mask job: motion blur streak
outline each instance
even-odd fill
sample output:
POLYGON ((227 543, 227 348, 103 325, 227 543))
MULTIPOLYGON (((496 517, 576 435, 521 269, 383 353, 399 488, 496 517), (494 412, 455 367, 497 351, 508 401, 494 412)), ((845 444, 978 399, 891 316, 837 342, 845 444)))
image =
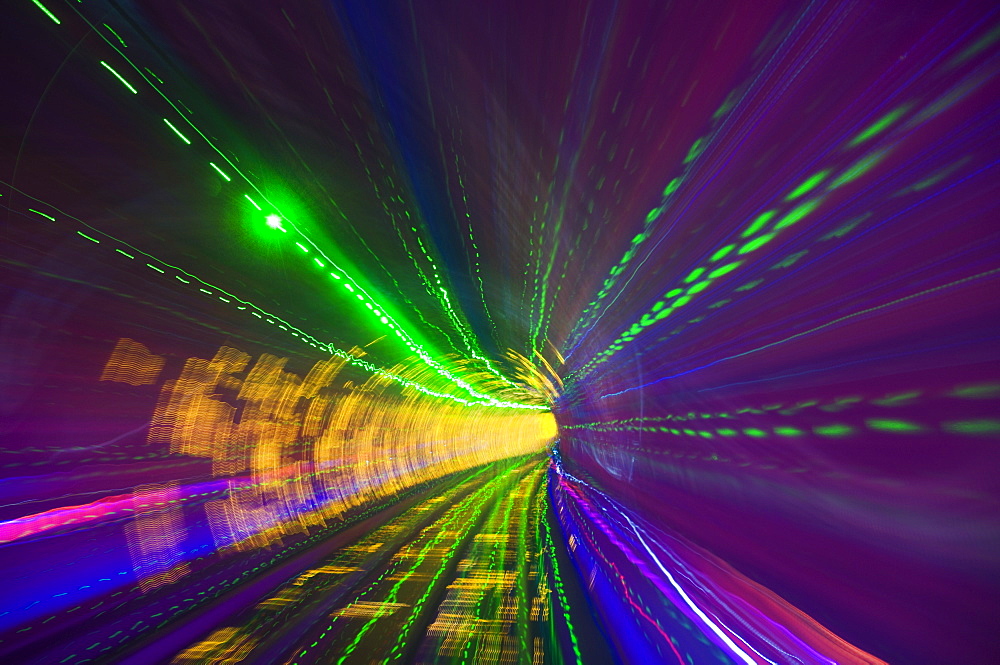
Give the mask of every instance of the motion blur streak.
POLYGON ((985 0, 778 0, 212 1, 9 0, 0 21, 0 215, 0 571, 0 663, 61 664, 570 663, 995 665, 1000 659, 1000 178, 1000 9, 985 0))

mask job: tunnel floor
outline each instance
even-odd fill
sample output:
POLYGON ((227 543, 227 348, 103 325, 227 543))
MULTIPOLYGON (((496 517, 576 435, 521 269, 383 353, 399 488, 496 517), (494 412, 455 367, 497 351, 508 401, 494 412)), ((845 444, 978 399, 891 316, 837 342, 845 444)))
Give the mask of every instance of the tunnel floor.
MULTIPOLYGON (((133 640, 103 657, 124 663, 361 663, 384 662, 445 663, 487 662, 494 663, 608 663, 616 661, 581 590, 581 582, 554 521, 547 490, 550 461, 545 454, 505 461, 434 482, 381 511, 361 511, 354 524, 311 542, 308 550, 241 582, 240 587, 203 602, 180 617, 161 623, 152 638, 133 640)), ((145 613, 145 605, 158 599, 142 599, 101 618, 60 632, 47 646, 33 646, 30 658, 44 662, 73 660, 75 654, 114 644, 114 638, 145 613)))

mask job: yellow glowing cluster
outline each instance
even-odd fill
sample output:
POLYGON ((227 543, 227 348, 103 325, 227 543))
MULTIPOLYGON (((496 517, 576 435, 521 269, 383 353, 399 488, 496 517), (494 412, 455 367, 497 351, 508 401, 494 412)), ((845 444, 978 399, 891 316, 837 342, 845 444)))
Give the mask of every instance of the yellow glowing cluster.
MULTIPOLYGON (((428 395, 379 373, 358 385, 340 375, 349 361, 338 356, 317 361, 303 377, 285 368, 290 359, 265 353, 255 359, 238 349, 223 345, 211 359, 187 358, 177 378, 163 382, 149 432, 149 443, 167 446, 172 453, 211 459, 212 475, 228 479, 228 497, 208 502, 205 507, 217 547, 243 550, 280 544, 283 537, 336 523, 349 511, 427 481, 497 460, 539 452, 553 441, 558 430, 549 412, 466 405, 428 395)), ((149 374, 154 356, 140 343, 122 339, 104 371, 110 376, 113 361, 118 381, 149 374)), ((391 374, 420 384, 435 370, 418 362, 391 368, 391 374)), ((350 352, 357 357, 364 353, 357 348, 350 352)))
POLYGON ((142 344, 127 338, 122 338, 117 343, 100 377, 100 381, 113 381, 126 383, 134 386, 155 384, 164 365, 165 359, 161 356, 153 354, 142 344))

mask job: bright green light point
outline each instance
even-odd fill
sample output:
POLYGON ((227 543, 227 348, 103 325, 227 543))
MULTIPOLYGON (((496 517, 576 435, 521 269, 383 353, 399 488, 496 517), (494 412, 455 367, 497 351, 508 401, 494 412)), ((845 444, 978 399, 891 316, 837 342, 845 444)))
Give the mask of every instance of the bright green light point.
POLYGON ((282 220, 280 216, 273 214, 266 216, 266 222, 267 226, 273 229, 282 229, 282 220))

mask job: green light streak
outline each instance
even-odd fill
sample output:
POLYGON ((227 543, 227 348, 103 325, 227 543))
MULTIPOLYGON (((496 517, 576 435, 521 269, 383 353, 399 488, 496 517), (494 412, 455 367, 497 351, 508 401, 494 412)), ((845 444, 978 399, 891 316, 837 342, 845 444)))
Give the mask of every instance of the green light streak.
POLYGON ((695 281, 701 274, 705 272, 705 268, 700 267, 693 270, 688 276, 684 278, 683 283, 691 283, 695 281))
MULTIPOLYGON (((712 283, 712 279, 707 279, 693 285, 688 289, 687 294, 688 296, 699 293, 708 287, 712 283)), ((682 299, 678 299, 678 301, 674 303, 674 307, 680 306, 682 299)))
POLYGON ((981 435, 1000 434, 1000 420, 990 419, 980 419, 976 420, 957 421, 942 423, 942 430, 953 433, 975 435, 981 435))
POLYGON ((99 244, 100 240, 94 238, 80 231, 77 231, 77 234, 92 242, 99 244))
POLYGON ((832 424, 830 425, 813 427, 813 431, 818 435, 832 437, 844 437, 854 433, 854 428, 843 424, 832 424))
MULTIPOLYGON (((553 582, 554 597, 563 617, 565 625, 569 634, 572 647, 577 663, 583 662, 575 629, 572 623, 569 609, 570 605, 566 596, 565 588, 560 572, 548 518, 541 522, 544 526, 544 540, 546 544, 545 550, 552 574, 553 582)), ((549 505, 548 492, 544 492, 547 510, 549 505)))
POLYGON ((904 106, 891 111, 870 125, 849 142, 849 146, 854 147, 866 141, 876 135, 884 131, 898 120, 905 112, 908 108, 904 106))
MULTIPOLYGON (((473 229, 472 218, 462 176, 458 152, 454 156, 455 171, 461 191, 467 225, 468 236, 474 256, 473 264, 473 272, 477 281, 484 314, 485 314, 490 327, 491 334, 498 348, 501 346, 496 336, 497 327, 493 319, 486 301, 485 286, 481 272, 480 256, 479 249, 476 243, 473 229)), ((482 358, 488 369, 493 374, 506 380, 499 371, 495 369, 488 359, 482 358)), ((474 334, 473 340, 477 339, 474 334)))
POLYGON ((721 259, 731 252, 736 246, 735 244, 731 244, 722 248, 715 253, 710 257, 709 262, 715 262, 721 259))
POLYGON ((987 399, 1000 396, 1000 384, 974 384, 976 385, 958 386, 949 393, 952 396, 967 399, 987 399))
POLYGON ((689 150, 683 162, 684 164, 688 164, 699 156, 705 150, 705 138, 703 137, 696 140, 689 150))
POLYGON ((110 72, 124 85, 134 94, 137 94, 138 91, 126 80, 115 70, 106 62, 102 60, 100 64, 110 72))
POLYGON ((769 269, 773 270, 792 266, 802 258, 808 254, 808 250, 803 250, 789 256, 769 269))
POLYGON ((888 149, 883 151, 874 153, 863 158, 857 162, 837 178, 834 182, 830 184, 829 189, 835 189, 856 179, 865 174, 875 166, 888 154, 888 149))
POLYGON ((682 181, 682 177, 677 177, 670 181, 666 187, 664 188, 662 196, 664 197, 668 197, 675 192, 680 185, 682 181))
MULTIPOLYGON (((144 68, 146 72, 158 82, 162 85, 165 83, 153 72, 149 69, 148 68, 144 68)), ((131 61, 130 64, 132 64, 131 61)))
POLYGON ((48 9, 38 0, 32 0, 32 2, 52 20, 52 21, 58 25, 62 22, 48 9))
POLYGON ((56 221, 55 217, 52 216, 42 212, 29 208, 28 209, 29 211, 46 218, 51 221, 56 221))
POLYGON ((108 24, 104 23, 103 25, 114 37, 118 39, 123 48, 127 48, 127 45, 123 38, 112 28, 108 24))
POLYGON ((922 394, 921 391, 909 391, 907 392, 890 394, 878 399, 872 399, 870 403, 882 406, 896 406, 910 401, 918 397, 922 394))
POLYGON ((708 279, 714 279, 722 276, 729 273, 739 267, 742 263, 742 261, 736 261, 721 267, 708 274, 708 279))
POLYGON ((817 173, 810 177, 785 197, 785 201, 790 201, 798 198, 814 189, 828 176, 830 172, 828 169, 817 173))
POLYGON ((773 240, 776 234, 772 233, 758 237, 747 243, 739 249, 738 254, 743 255, 753 251, 773 240))
POLYGON ((823 199, 813 199, 798 206, 788 213, 778 222, 774 226, 775 231, 788 227, 800 221, 807 215, 817 208, 823 199))
POLYGON ((231 178, 225 173, 213 162, 209 162, 210 166, 227 182, 231 182, 231 178))
POLYGON ((186 144, 191 145, 191 141, 185 136, 167 119, 163 117, 163 120, 170 129, 186 144))
POLYGON ((917 433, 925 430, 925 428, 918 424, 901 420, 878 418, 872 418, 865 421, 868 428, 880 431, 887 431, 907 433, 917 433))
POLYGON ((741 237, 746 238, 754 234, 762 228, 777 214, 777 210, 770 210, 761 214, 741 233, 741 237))
POLYGON ((954 67, 964 62, 976 54, 982 51, 992 44, 1000 39, 1000 24, 992 29, 975 42, 953 58, 948 64, 949 67, 954 67))
POLYGON ((867 212, 862 215, 848 222, 842 226, 819 239, 824 241, 845 236, 848 233, 858 226, 863 221, 864 221, 873 214, 871 212, 867 212))

